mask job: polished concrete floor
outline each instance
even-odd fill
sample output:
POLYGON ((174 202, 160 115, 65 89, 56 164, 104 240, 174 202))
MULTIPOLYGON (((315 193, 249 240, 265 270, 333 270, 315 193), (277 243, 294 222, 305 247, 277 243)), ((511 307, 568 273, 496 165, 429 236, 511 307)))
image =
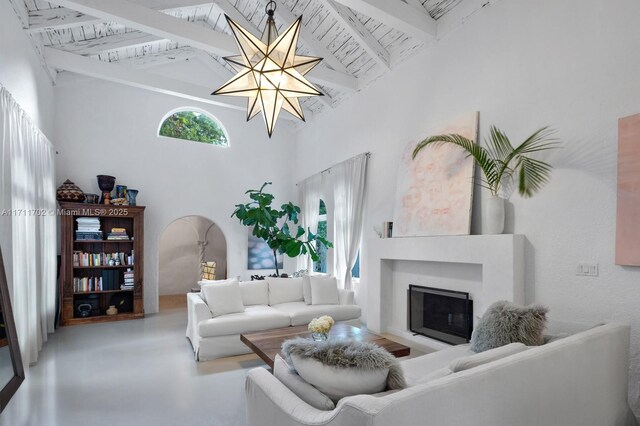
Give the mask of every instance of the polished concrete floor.
POLYGON ((256 355, 248 355, 201 363, 195 363, 190 343, 185 337, 186 309, 171 309, 142 320, 64 327, 52 335, 41 354, 39 362, 28 370, 27 378, 0 417, 0 426, 201 426, 240 426, 245 424, 244 378, 248 369, 266 366, 256 355))
MULTIPOLYGON (((138 320, 67 327, 60 328, 52 335, 41 353, 39 362, 27 371, 27 378, 0 417, 0 426, 245 426, 245 407, 244 384, 247 371, 254 367, 268 368, 257 356, 252 354, 196 363, 191 346, 185 335, 187 310, 181 302, 164 301, 160 313, 138 320)), ((411 357, 424 354, 409 343, 394 336, 384 336, 413 347, 411 357)))

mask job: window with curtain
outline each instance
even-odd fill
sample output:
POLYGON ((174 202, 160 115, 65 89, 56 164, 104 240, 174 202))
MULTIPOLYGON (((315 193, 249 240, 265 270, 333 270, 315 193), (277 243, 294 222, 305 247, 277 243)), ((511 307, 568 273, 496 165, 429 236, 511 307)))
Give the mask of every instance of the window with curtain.
MULTIPOLYGON (((318 240, 316 248, 319 259, 317 262, 314 262, 313 267, 314 272, 325 273, 327 272, 327 247, 318 240)), ((327 238, 327 214, 326 205, 322 199, 321 199, 319 203, 319 208, 318 227, 317 234, 322 237, 327 238)))
POLYGON ((56 217, 54 150, 51 144, 4 87, 0 86, 0 162, 0 211, 9 213, 2 216, 0 223, 0 244, 5 262, 19 343, 23 361, 26 366, 37 361, 39 352, 49 333, 54 331, 56 307, 56 217))

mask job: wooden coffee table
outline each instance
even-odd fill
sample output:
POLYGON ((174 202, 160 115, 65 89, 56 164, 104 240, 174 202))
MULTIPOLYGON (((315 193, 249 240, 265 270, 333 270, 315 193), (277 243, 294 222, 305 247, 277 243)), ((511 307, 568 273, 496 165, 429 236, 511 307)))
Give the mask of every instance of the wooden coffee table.
MULTIPOLYGON (((297 337, 307 337, 311 338, 311 334, 308 330, 306 325, 281 328, 252 333, 241 334, 240 339, 267 364, 273 369, 276 354, 280 353, 282 343, 287 340, 297 337)), ((398 358, 410 355, 410 348, 401 344, 394 342, 383 337, 360 328, 349 325, 345 323, 336 323, 329 333, 329 339, 333 339, 337 338, 362 342, 370 342, 382 347, 398 358)))

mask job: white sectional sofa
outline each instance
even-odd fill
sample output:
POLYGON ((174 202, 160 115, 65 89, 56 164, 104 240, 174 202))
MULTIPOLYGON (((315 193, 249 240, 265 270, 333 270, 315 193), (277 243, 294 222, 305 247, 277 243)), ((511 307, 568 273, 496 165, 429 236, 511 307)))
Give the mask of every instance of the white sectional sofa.
POLYGON ((305 297, 306 293, 302 278, 291 278, 289 279, 269 279, 262 281, 241 282, 240 287, 245 308, 243 312, 229 314, 213 317, 211 311, 199 292, 187 294, 188 310, 188 322, 186 334, 193 347, 196 360, 203 361, 222 357, 245 354, 252 352, 240 339, 240 334, 290 326, 307 325, 312 319, 324 315, 330 315, 336 321, 349 322, 358 326, 361 313, 360 307, 354 303, 354 292, 338 289, 338 297, 335 304, 308 304, 310 297, 305 297))
POLYGON ((521 352, 446 375, 433 374, 471 354, 468 345, 455 346, 416 358, 400 361, 409 387, 402 390, 373 395, 360 395, 342 398, 333 411, 321 411, 307 404, 264 368, 253 369, 248 374, 246 386, 247 412, 247 426, 291 426, 306 425, 351 426, 355 425, 384 426, 517 426, 631 426, 637 423, 627 403, 630 329, 627 325, 609 323, 536 347, 530 347, 521 352), (439 377, 430 380, 426 377, 439 377))

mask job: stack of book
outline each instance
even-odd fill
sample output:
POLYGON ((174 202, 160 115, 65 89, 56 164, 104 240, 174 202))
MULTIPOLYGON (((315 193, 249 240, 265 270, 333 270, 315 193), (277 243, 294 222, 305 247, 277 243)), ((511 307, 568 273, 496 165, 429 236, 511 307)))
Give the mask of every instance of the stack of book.
POLYGON ((124 274, 124 284, 121 285, 120 289, 123 290, 133 290, 134 286, 134 273, 132 269, 127 269, 127 270, 124 274))
POLYGON ((77 240, 102 240, 103 234, 100 228, 100 223, 99 218, 91 217, 80 217, 76 219, 77 224, 76 237, 77 240))
POLYGON ((129 240, 129 238, 126 232, 126 228, 112 228, 110 233, 108 233, 107 239, 110 240, 129 240))

